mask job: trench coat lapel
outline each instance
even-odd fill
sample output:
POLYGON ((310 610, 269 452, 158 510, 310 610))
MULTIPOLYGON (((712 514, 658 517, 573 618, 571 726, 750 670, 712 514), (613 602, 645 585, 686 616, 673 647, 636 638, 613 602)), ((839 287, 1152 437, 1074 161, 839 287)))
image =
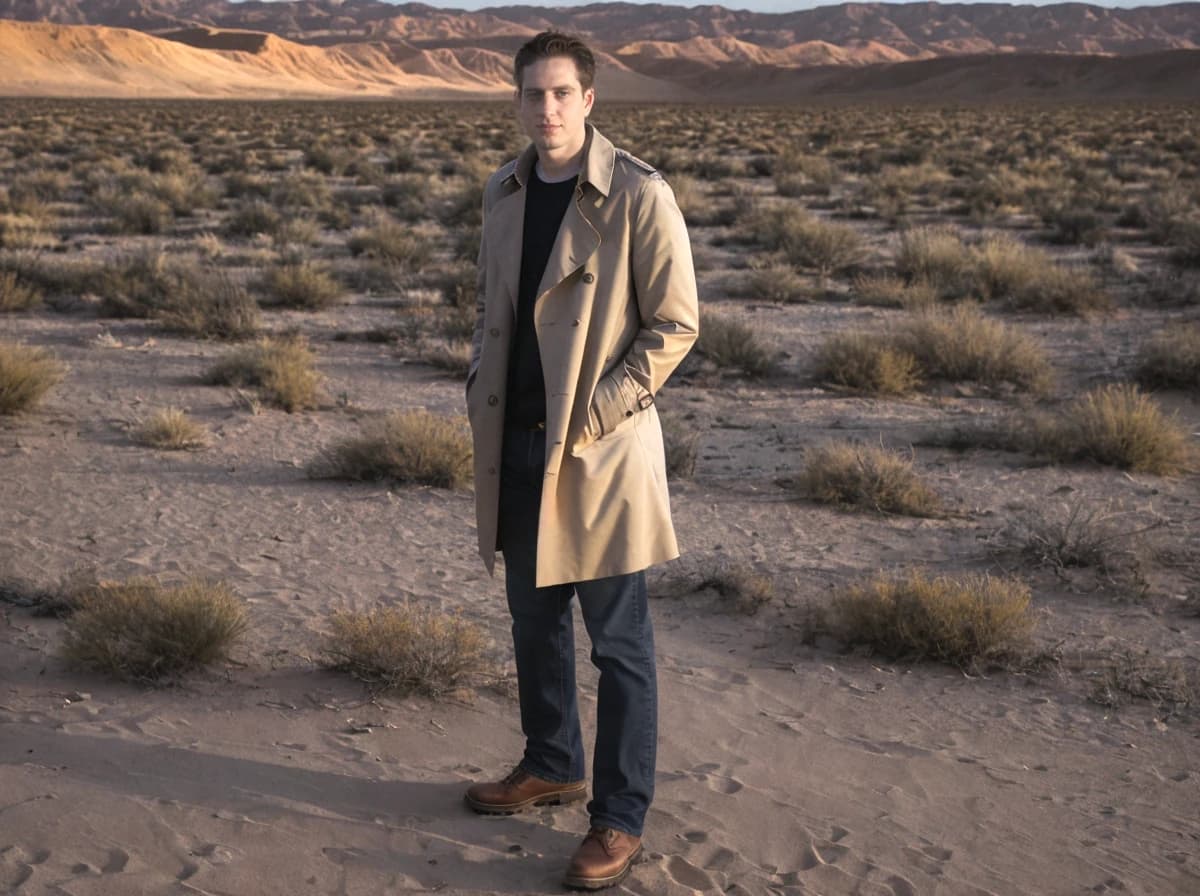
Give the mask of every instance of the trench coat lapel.
POLYGON ((515 263, 500 265, 501 275, 498 294, 506 296, 516 315, 520 272, 519 260, 521 256, 525 192, 522 188, 497 201, 489 213, 487 222, 489 247, 494 246, 498 258, 515 260, 515 263))
POLYGON ((538 288, 539 299, 586 263, 600 245, 600 235, 596 228, 587 218, 583 210, 582 190, 577 187, 573 199, 566 210, 554 245, 538 288))

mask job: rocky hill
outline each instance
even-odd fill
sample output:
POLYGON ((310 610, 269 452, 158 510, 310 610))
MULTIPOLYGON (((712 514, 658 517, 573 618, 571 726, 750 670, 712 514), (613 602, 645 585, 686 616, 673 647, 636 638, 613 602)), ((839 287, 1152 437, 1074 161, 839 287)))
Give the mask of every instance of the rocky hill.
POLYGON ((65 93, 74 95, 485 96, 510 91, 508 68, 512 50, 530 35, 549 26, 585 35, 601 53, 601 84, 607 93, 633 99, 708 99, 786 101, 813 95, 853 95, 883 91, 968 99, 990 95, 1200 96, 1200 2, 1120 10, 1073 3, 1041 7, 1000 4, 844 4, 775 15, 711 6, 690 7, 610 3, 558 8, 507 6, 472 12, 367 0, 292 0, 285 2, 210 0, 0 0, 0 52, 0 94, 65 93))

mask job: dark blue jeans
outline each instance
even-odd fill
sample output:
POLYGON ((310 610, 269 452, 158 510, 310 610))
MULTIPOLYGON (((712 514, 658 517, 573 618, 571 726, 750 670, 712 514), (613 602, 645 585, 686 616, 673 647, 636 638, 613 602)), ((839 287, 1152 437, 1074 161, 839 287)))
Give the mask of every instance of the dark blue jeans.
POLYGON ((587 775, 576 694, 574 630, 571 602, 576 595, 592 645, 591 660, 599 671, 592 796, 588 809, 593 826, 610 827, 639 837, 653 796, 657 739, 657 693, 652 624, 649 613, 644 572, 540 588, 536 587, 537 533, 545 460, 545 432, 507 429, 504 437, 499 516, 499 543, 505 559, 507 597, 511 615, 522 728, 527 743, 520 767, 539 778, 557 783, 581 780, 587 775))

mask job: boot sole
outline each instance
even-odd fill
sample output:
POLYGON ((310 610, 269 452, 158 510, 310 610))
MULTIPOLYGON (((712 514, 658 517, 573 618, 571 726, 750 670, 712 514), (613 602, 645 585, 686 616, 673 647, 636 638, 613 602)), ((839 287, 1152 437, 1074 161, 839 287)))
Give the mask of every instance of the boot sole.
POLYGON ((587 799, 587 788, 576 791, 563 791, 551 793, 517 803, 501 805, 485 803, 473 799, 468 795, 464 797, 467 806, 477 813, 487 815, 511 815, 535 808, 549 806, 559 806, 587 799))
POLYGON ((570 889, 592 891, 611 887, 620 883, 630 874, 633 865, 640 861, 643 854, 643 845, 639 846, 619 871, 612 875, 602 878, 585 878, 568 875, 564 880, 564 885, 570 889))

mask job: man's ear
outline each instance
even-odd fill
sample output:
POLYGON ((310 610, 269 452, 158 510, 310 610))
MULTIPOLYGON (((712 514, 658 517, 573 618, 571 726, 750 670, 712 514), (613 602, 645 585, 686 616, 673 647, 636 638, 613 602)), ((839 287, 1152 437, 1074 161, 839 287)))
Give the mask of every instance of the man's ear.
POLYGON ((595 95, 594 88, 588 88, 583 95, 585 110, 585 117, 589 114, 594 103, 595 95))

